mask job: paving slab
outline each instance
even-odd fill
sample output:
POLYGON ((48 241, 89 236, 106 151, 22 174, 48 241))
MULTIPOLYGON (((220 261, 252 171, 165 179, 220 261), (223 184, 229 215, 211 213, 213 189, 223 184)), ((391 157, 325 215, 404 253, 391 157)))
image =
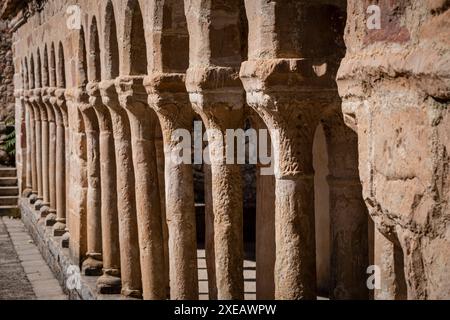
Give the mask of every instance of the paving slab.
POLYGON ((67 298, 57 280, 44 260, 38 249, 31 238, 21 220, 4 217, 0 219, 0 300, 27 300, 31 299, 46 300, 66 300, 67 298))

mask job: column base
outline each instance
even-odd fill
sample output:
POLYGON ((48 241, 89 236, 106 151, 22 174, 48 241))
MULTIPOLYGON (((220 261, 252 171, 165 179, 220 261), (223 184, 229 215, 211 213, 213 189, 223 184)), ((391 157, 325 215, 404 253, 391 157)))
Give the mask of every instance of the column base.
POLYGON ((69 232, 65 231, 64 232, 61 237, 61 247, 64 248, 69 248, 70 235, 69 232))
POLYGON ((31 195, 30 193, 29 199, 29 203, 33 205, 34 204, 35 204, 38 199, 37 195, 34 191, 31 195))
POLYGON ((121 292, 122 295, 126 297, 138 299, 142 299, 142 292, 139 290, 122 289, 121 292))
POLYGON ((58 221, 58 218, 53 226, 53 235, 56 237, 62 236, 65 232, 66 234, 66 224, 64 222, 58 221))
POLYGON ((39 210, 39 214, 40 218, 46 218, 51 212, 51 210, 47 204, 43 204, 40 208, 39 210))
POLYGON ((114 270, 114 272, 109 272, 112 270, 103 270, 103 275, 98 278, 97 283, 97 292, 100 294, 120 294, 121 292, 121 278, 112 274, 119 274, 119 270, 114 270))
POLYGON ((29 198, 32 194, 32 190, 30 188, 26 188, 22 193, 22 196, 26 198, 29 198))
POLYGON ((46 217, 45 220, 45 224, 46 226, 50 226, 50 227, 54 225, 55 225, 57 216, 56 215, 54 212, 50 212, 46 217))
MULTIPOLYGON (((88 258, 83 262, 82 267, 82 273, 87 276, 101 276, 103 273, 102 268, 103 270, 103 262, 100 260, 95 258, 92 254, 88 254, 88 258)), ((94 254, 97 258, 98 254, 94 254)))
POLYGON ((34 204, 34 207, 36 211, 40 211, 40 210, 44 205, 43 199, 38 197, 37 198, 37 199, 34 204))

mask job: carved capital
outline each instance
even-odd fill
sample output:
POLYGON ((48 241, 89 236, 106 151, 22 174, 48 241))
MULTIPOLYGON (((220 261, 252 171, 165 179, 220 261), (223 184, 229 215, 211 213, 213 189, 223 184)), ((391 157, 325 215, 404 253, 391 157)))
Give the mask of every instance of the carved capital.
POLYGON ((109 108, 113 110, 117 110, 121 108, 116 90, 115 81, 113 80, 106 80, 99 83, 100 94, 101 94, 103 104, 107 106, 109 108))

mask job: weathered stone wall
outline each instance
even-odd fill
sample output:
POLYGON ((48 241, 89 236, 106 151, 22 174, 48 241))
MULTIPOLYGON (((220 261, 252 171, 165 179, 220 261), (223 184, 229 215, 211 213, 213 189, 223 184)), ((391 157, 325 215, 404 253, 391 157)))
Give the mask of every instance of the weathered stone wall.
POLYGON ((14 76, 13 56, 12 47, 12 36, 9 31, 8 22, 0 20, 0 122, 3 122, 14 119, 14 109, 15 105, 14 94, 14 82, 13 84, 14 76))
MULTIPOLYGON (((450 294, 450 175, 449 171, 450 129, 449 103, 450 99, 450 18, 449 1, 441 0, 415 1, 378 1, 381 8, 381 29, 369 30, 366 25, 366 10, 371 1, 349 0, 346 34, 347 54, 341 65, 338 77, 339 90, 343 100, 343 111, 347 124, 359 134, 359 163, 364 199, 371 215, 382 234, 398 247, 404 257, 396 258, 394 249, 383 257, 379 257, 386 269, 397 270, 397 279, 405 275, 408 299, 431 299, 448 298, 450 294)), ((399 285, 394 278, 391 284, 383 288, 384 293, 393 292, 391 298, 396 296, 396 289, 399 285)))

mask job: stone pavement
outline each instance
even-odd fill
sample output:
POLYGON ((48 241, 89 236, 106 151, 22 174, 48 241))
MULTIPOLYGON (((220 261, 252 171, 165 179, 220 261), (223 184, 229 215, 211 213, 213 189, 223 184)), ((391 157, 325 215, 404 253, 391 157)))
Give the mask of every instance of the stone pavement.
POLYGON ((24 300, 28 299, 49 300, 63 300, 67 299, 55 277, 43 259, 36 246, 27 232, 21 220, 7 218, 6 216, 0 219, 0 300, 24 300))

